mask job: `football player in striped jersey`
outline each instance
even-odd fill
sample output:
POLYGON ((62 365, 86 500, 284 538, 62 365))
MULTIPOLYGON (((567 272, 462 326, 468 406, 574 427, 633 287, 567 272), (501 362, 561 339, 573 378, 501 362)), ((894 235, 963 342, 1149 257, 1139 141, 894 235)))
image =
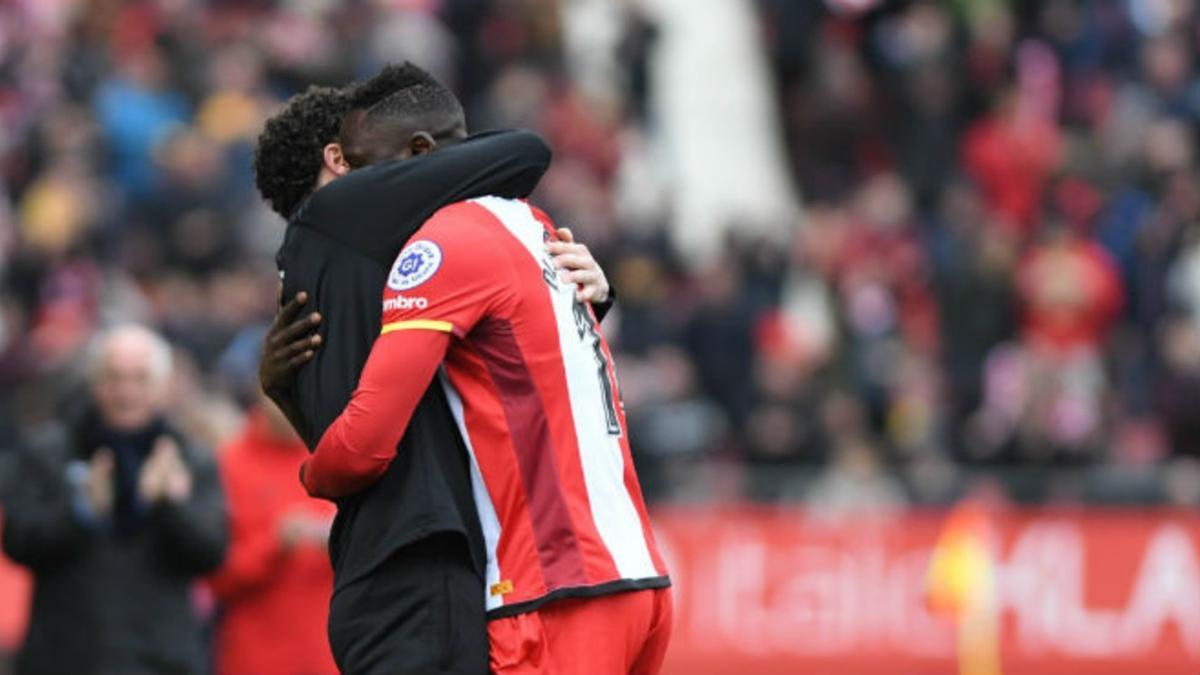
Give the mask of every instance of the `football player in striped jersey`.
MULTIPOLYGON (((304 485, 314 497, 342 498, 370 488, 396 458, 394 449, 429 384, 441 385, 467 447, 476 506, 483 529, 487 555, 485 599, 489 620, 491 670, 496 673, 654 673, 659 669, 670 633, 671 602, 667 572, 656 547, 630 454, 626 423, 610 352, 590 305, 579 297, 576 285, 559 274, 550 251, 560 245, 558 232, 546 214, 524 201, 486 196, 449 205, 425 222, 393 262, 381 302, 382 327, 348 406, 325 432, 303 472, 304 485)), ((401 103, 368 111, 357 120, 365 136, 403 141, 395 156, 411 156, 432 150, 440 120, 426 112, 407 116, 394 114, 401 103)))

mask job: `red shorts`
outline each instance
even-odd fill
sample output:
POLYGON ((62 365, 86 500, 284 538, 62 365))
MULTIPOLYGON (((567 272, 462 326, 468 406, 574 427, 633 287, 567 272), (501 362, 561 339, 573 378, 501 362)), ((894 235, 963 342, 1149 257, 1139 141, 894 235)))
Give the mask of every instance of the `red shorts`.
POLYGON ((489 621, 490 672, 496 675, 528 675, 543 674, 566 675, 653 675, 659 672, 670 638, 673 610, 670 588, 619 593, 592 598, 568 599, 551 602, 531 612, 489 621))

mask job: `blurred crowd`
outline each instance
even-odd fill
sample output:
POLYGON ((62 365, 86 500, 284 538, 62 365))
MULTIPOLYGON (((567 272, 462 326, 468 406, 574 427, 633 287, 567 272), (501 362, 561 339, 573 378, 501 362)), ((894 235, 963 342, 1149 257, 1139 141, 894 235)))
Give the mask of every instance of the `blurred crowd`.
POLYGON ((707 90, 704 109, 668 104, 661 59, 679 38, 679 15, 703 24, 708 2, 556 0, 13 0, 0 4, 0 236, 0 439, 14 445, 85 396, 80 365, 86 342, 102 326, 131 319, 157 328, 174 347, 176 365, 166 400, 176 425, 205 448, 227 444, 256 398, 255 366, 264 326, 276 307, 278 280, 272 259, 284 226, 255 195, 249 156, 264 118, 309 84, 339 84, 374 73, 384 63, 411 58, 456 88, 473 128, 529 127, 547 136, 556 159, 534 199, 594 250, 619 297, 605 330, 614 344, 636 453, 651 500, 806 500, 825 507, 949 500, 980 481, 1019 498, 1200 501, 1200 136, 1200 12, 1190 0, 711 1, 713 8, 739 6, 752 21, 714 26, 747 51, 719 56, 762 66, 744 77, 701 59, 687 81, 707 90), (761 187, 752 204, 777 199, 775 222, 723 213, 714 225, 670 199, 672 175, 712 170, 761 187), (743 161, 756 147, 782 148, 780 188, 767 167, 743 161), (752 119, 729 113, 746 90, 769 105, 752 119), (718 122, 717 132, 680 139, 679 129, 699 129, 697 115, 718 122))

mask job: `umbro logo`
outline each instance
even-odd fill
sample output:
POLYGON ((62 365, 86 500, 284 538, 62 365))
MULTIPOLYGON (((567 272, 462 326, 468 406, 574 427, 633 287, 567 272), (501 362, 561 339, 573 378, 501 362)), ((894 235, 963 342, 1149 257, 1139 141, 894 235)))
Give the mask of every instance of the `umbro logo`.
POLYGON ((383 299, 383 311, 396 310, 423 309, 428 308, 429 304, 427 298, 421 297, 396 296, 383 299))

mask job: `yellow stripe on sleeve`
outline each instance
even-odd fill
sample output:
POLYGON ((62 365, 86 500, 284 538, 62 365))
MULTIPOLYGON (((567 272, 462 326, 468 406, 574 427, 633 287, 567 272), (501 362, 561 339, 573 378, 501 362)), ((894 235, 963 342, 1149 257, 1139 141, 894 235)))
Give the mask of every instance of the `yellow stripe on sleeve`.
POLYGON ((450 322, 434 320, 408 320, 406 321, 398 321, 385 324, 382 328, 381 335, 397 331, 408 330, 431 330, 449 333, 453 333, 453 326, 450 322))

